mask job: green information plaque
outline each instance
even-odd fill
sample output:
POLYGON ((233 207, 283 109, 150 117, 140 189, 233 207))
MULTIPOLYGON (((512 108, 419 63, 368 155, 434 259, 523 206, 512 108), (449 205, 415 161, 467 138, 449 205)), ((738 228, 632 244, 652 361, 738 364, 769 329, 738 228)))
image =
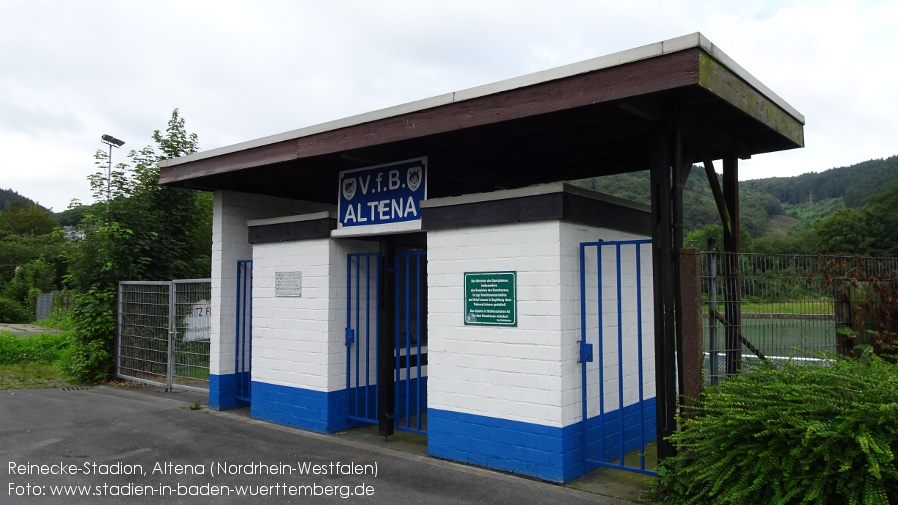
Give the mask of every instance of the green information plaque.
POLYGON ((464 272, 465 294, 465 306, 464 325, 503 326, 517 326, 516 287, 516 271, 503 271, 501 272, 464 272))

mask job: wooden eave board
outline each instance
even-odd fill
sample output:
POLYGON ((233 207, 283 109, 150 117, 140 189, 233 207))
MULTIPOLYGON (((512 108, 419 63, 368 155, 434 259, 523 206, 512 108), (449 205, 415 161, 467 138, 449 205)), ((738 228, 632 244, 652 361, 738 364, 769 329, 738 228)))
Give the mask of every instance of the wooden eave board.
POLYGON ((598 71, 470 99, 337 129, 216 156, 161 167, 160 183, 164 184, 258 166, 343 152, 384 144, 439 135, 460 130, 576 108, 696 84, 698 80, 697 49, 634 62, 598 71))
POLYGON ((738 76, 706 52, 700 51, 700 66, 699 85, 738 109, 748 116, 753 118, 795 144, 795 147, 804 147, 803 122, 785 110, 772 100, 757 90, 748 82, 738 76))

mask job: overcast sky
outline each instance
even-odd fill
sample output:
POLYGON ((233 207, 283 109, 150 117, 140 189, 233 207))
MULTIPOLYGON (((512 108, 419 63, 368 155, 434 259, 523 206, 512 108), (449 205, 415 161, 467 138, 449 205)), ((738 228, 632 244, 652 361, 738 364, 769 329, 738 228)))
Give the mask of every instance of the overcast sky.
POLYGON ((86 176, 95 170, 92 157, 105 133, 127 142, 112 155, 115 162, 124 161, 128 150, 150 145, 152 130, 164 128, 172 110, 179 107, 190 131, 198 134, 202 150, 215 148, 629 49, 698 31, 806 117, 806 148, 756 156, 740 165, 741 179, 795 175, 898 154, 898 3, 894 1, 751 1, 529 0, 306 1, 296 0, 208 1, 0 0, 0 188, 10 188, 56 211, 64 210, 73 198, 92 203, 86 176))

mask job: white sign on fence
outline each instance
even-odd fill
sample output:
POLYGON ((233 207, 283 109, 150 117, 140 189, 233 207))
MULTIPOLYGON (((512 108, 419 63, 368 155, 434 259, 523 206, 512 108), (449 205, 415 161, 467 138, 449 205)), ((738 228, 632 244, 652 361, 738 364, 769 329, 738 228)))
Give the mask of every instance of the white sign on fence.
POLYGON ((184 318, 185 329, 183 339, 185 341, 198 341, 210 339, 211 314, 211 304, 209 300, 201 300, 190 305, 188 314, 184 318))

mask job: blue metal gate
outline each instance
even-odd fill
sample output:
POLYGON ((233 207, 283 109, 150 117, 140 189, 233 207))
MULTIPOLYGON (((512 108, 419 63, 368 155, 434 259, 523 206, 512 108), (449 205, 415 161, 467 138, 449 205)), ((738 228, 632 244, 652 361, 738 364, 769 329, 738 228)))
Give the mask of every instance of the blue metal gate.
POLYGON ((427 367, 426 280, 426 251, 421 251, 397 252, 395 267, 396 276, 395 299, 395 390, 394 397, 396 429, 418 433, 426 433, 427 381, 427 367))
POLYGON ((345 340, 347 350, 346 371, 347 417, 352 420, 367 423, 378 424, 378 397, 377 378, 379 374, 378 356, 380 300, 380 254, 373 253, 348 253, 347 272, 347 317, 345 340))
POLYGON ((252 345, 252 260, 239 260, 237 265, 236 312, 235 364, 236 386, 236 400, 249 403, 251 400, 251 367, 252 345))
POLYGON ((590 469, 601 466, 653 474, 654 458, 646 454, 656 436, 653 334, 654 330, 651 240, 630 241, 580 243, 581 330, 580 357, 582 376, 582 443, 584 464, 590 469))

